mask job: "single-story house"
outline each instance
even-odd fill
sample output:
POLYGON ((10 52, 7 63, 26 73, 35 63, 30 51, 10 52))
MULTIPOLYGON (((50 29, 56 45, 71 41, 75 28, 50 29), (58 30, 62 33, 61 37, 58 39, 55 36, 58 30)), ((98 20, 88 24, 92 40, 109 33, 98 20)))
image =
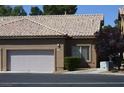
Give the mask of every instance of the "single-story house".
POLYGON ((82 66, 85 67, 90 67, 95 68, 97 64, 96 58, 95 45, 95 38, 94 34, 96 31, 100 31, 101 28, 103 23, 103 15, 99 14, 86 14, 82 15, 53 15, 31 16, 16 16, 4 17, 0 17, 0 70, 3 71, 23 71, 21 72, 38 71, 44 73, 52 73, 56 71, 63 71, 64 67, 64 57, 69 56, 74 56, 81 57, 82 59, 82 66))

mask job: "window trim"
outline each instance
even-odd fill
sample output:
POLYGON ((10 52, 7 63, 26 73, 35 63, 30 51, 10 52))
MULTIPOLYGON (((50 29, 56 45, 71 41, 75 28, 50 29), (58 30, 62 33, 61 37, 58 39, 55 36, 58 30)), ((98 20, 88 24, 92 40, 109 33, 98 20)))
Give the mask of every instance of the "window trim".
POLYGON ((91 55, 92 57, 91 53, 92 55, 91 51, 92 53, 91 48, 91 44, 77 44, 76 46, 80 47, 84 46, 88 46, 89 48, 89 60, 86 60, 88 63, 91 62, 91 55))

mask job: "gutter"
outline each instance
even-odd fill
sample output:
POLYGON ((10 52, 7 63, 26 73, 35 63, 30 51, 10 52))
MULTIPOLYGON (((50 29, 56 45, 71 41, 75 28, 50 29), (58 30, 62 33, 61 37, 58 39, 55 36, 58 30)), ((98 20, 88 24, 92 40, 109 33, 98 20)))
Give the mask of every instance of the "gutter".
POLYGON ((71 38, 76 39, 95 39, 97 37, 93 36, 74 36, 71 38))
POLYGON ((0 39, 40 39, 53 38, 66 38, 68 36, 62 35, 59 35, 55 36, 0 36, 0 39))
POLYGON ((68 36, 67 34, 65 35, 58 35, 44 36, 0 36, 0 40, 5 39, 51 39, 51 38, 55 39, 59 38, 60 39, 66 39, 70 38, 75 39, 95 39, 96 37, 94 35, 90 36, 68 36))

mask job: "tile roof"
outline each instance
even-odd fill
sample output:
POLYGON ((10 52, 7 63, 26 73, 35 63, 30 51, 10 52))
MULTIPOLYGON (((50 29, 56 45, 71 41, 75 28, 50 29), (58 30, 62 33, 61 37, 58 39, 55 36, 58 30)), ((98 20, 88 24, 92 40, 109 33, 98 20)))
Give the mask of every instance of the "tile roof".
POLYGON ((51 15, 33 16, 16 16, 4 17, 0 17, 0 36, 57 36, 62 35, 62 36, 66 35, 71 36, 93 36, 95 32, 100 30, 101 21, 103 20, 103 15, 97 14, 92 15, 88 14, 90 15, 51 15))
POLYGON ((27 19, 19 19, 21 20, 13 21, 8 23, 2 24, 0 26, 0 36, 38 36, 42 35, 42 36, 57 35, 63 35, 61 33, 54 30, 41 24, 36 23, 27 19))

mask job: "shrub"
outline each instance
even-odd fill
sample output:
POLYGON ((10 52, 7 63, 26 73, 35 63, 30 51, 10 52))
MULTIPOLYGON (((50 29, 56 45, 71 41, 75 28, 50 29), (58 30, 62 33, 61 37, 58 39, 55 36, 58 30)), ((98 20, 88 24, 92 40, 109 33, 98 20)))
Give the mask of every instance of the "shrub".
POLYGON ((80 62, 80 58, 76 57, 65 57, 64 60, 64 69, 66 69, 70 71, 72 71, 76 70, 77 67, 78 69, 78 65, 79 67, 81 60, 80 62))

